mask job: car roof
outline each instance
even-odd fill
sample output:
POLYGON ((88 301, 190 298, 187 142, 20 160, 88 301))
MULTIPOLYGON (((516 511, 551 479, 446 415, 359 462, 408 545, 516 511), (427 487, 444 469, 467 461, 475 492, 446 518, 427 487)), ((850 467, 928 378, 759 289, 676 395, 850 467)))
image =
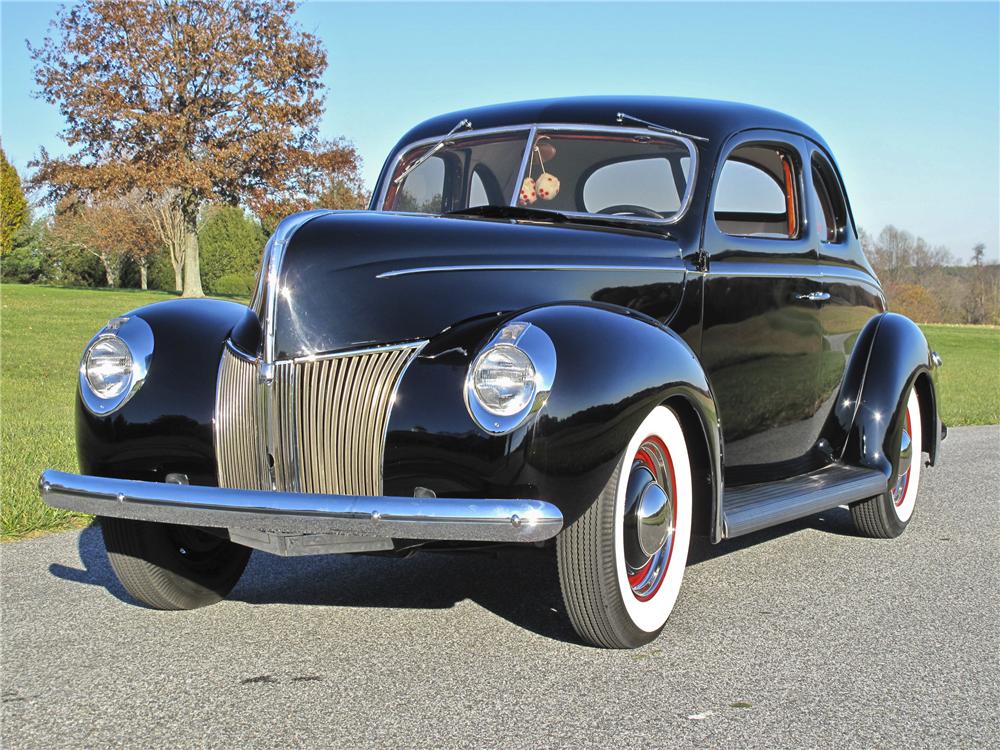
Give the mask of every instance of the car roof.
MULTIPOLYGON (((393 152, 409 143, 446 134, 462 119, 470 120, 474 130, 517 125, 580 124, 619 126, 617 116, 618 112, 706 139, 717 149, 730 135, 749 129, 768 129, 798 133, 816 142, 829 153, 829 149, 819 134, 800 120, 774 110, 747 104, 692 98, 637 96, 597 96, 532 100, 491 105, 455 111, 426 120, 413 128, 401 138, 393 152)), ((636 123, 625 121, 624 126, 636 127, 636 123)))

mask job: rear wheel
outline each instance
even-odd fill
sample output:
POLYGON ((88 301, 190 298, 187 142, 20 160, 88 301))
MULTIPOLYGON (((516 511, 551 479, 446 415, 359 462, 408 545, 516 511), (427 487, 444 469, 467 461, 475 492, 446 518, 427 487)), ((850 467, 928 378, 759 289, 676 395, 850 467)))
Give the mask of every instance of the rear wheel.
POLYGON ((919 482, 922 458, 922 427, 918 397, 915 388, 910 391, 907 401, 899 449, 897 474, 888 492, 851 505, 851 514, 858 532, 865 536, 876 538, 895 538, 905 530, 914 511, 919 482))
POLYGON ((675 412, 661 405, 652 411, 633 436, 622 459, 602 493, 580 519, 564 530, 557 539, 557 553, 561 588, 569 617, 579 636, 592 645, 611 648, 634 648, 652 641, 660 633, 677 599, 685 568, 691 532, 691 471, 685 438, 675 412))
POLYGON ((122 585, 135 598, 153 608, 167 610, 193 609, 218 602, 228 594, 238 581, 249 559, 251 550, 221 537, 194 527, 103 517, 101 527, 111 566, 122 585))

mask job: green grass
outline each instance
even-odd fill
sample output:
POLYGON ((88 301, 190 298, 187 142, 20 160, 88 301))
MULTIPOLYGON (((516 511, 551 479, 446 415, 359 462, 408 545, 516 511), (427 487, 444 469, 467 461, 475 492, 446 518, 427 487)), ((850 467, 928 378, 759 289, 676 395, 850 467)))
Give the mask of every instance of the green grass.
POLYGON ((0 440, 0 536, 5 539, 85 523, 86 517, 48 508, 39 501, 36 486, 39 473, 46 468, 77 471, 73 419, 77 369, 81 352, 90 337, 112 317, 149 303, 173 298, 170 294, 155 292, 65 289, 16 285, 0 286, 0 440))
MULTIPOLYGON (((145 304, 172 298, 171 294, 155 292, 86 290, 13 285, 0 286, 0 440, 0 535, 3 539, 20 538, 34 533, 86 523, 87 517, 50 509, 39 501, 35 482, 44 467, 74 472, 77 468, 73 433, 73 410, 77 368, 83 345, 110 318, 145 304)), ((945 359, 940 381, 942 416, 949 426, 1000 423, 1000 327, 923 326, 931 344, 945 359)))
POLYGON ((940 398, 939 411, 946 425, 952 426, 1000 423, 1000 327, 947 325, 921 325, 932 348, 940 354, 943 361, 938 384, 940 398))

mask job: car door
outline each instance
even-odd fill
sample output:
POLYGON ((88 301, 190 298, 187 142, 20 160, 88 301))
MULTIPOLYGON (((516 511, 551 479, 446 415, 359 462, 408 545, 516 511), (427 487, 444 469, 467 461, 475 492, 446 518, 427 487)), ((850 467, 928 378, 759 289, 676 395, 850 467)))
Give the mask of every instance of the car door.
POLYGON ((824 422, 817 403, 822 341, 820 314, 823 294, 819 277, 816 243, 804 218, 806 182, 803 173, 809 155, 804 139, 786 133, 750 130, 731 139, 721 151, 705 221, 704 246, 710 263, 705 278, 702 348, 702 360, 716 396, 724 440, 727 484, 742 484, 798 474, 821 462, 815 448, 824 422))
POLYGON ((821 291, 826 298, 820 310, 820 322, 823 339, 818 382, 818 399, 821 411, 828 415, 833 411, 848 362, 854 350, 859 334, 871 317, 885 310, 885 300, 873 272, 864 255, 852 221, 842 180, 833 162, 822 148, 809 142, 809 168, 807 172, 807 207, 813 234, 816 238, 821 287, 821 291))

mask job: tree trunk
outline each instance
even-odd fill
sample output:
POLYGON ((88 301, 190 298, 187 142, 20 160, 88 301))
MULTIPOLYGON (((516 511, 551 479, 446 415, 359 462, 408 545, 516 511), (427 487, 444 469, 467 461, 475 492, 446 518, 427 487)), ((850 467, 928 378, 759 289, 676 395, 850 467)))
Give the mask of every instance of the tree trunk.
POLYGON ((115 281, 115 274, 112 268, 112 265, 106 255, 103 254, 99 256, 106 275, 106 283, 109 288, 113 288, 116 286, 115 281))
POLYGON ((189 204, 184 210, 185 239, 184 254, 183 297, 204 297, 200 274, 200 262, 197 229, 197 219, 198 209, 189 204))
POLYGON ((144 255, 139 263, 140 279, 140 285, 142 290, 148 290, 148 261, 144 255))
POLYGON ((175 291, 181 292, 183 288, 183 282, 182 267, 181 263, 175 262, 172 255, 172 261, 175 277, 175 291))

